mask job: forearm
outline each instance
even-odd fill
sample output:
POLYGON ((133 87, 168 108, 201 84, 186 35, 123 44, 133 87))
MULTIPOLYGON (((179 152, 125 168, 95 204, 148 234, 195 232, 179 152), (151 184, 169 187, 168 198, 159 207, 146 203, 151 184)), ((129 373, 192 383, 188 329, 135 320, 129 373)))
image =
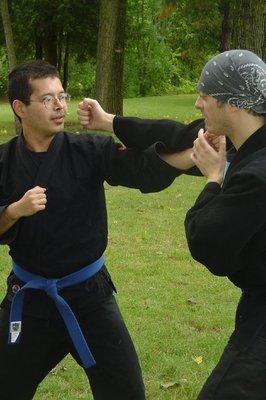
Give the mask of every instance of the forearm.
POLYGON ((114 132, 113 123, 113 121, 115 116, 114 114, 110 114, 106 113, 102 121, 102 130, 109 132, 114 132))
POLYGON ((193 143, 197 136, 199 130, 205 122, 202 120, 198 120, 188 125, 185 125, 177 121, 163 120, 156 120, 142 119, 130 117, 124 117, 116 116, 113 121, 114 128, 114 132, 120 141, 127 147, 138 148, 136 149, 144 150, 157 142, 162 142, 165 146, 168 152, 182 151, 193 146, 193 143))
POLYGON ((163 154, 160 154, 160 158, 166 162, 173 167, 185 171, 191 168, 195 165, 193 161, 191 159, 191 154, 192 150, 191 148, 180 152, 168 154, 167 153, 163 154))
POLYGON ((0 235, 2 235, 8 231, 19 219, 16 209, 17 207, 17 203, 12 203, 12 204, 5 208, 1 214, 0 217, 0 235))

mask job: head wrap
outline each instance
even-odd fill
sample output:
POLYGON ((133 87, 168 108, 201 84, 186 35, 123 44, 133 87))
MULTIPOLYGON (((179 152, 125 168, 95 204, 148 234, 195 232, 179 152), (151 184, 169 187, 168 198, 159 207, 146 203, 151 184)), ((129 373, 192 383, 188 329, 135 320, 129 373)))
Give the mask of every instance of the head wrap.
POLYGON ((198 90, 203 93, 209 95, 222 102, 229 104, 238 108, 251 109, 260 114, 266 114, 266 64, 255 54, 247 50, 230 50, 217 55, 208 62, 203 69, 198 85, 198 90))

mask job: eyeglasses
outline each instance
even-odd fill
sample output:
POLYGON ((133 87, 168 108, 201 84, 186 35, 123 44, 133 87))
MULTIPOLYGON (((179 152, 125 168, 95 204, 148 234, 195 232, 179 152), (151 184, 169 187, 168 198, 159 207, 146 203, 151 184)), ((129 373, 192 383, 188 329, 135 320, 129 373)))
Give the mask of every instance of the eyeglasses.
POLYGON ((70 95, 66 93, 62 93, 58 96, 46 95, 43 99, 39 100, 30 100, 30 102, 42 102, 47 110, 52 110, 56 102, 60 101, 59 102, 64 105, 68 103, 70 100, 70 95))

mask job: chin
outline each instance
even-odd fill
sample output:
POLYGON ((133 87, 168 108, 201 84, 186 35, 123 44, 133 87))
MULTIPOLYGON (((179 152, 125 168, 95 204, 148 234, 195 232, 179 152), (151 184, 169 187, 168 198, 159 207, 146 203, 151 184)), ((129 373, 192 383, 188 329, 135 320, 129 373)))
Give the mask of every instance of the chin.
POLYGON ((64 129, 64 124, 60 125, 59 124, 56 128, 55 127, 53 131, 55 132, 53 133, 58 133, 63 131, 64 129))
POLYGON ((220 133, 214 128, 210 126, 206 125, 206 130, 210 133, 214 135, 219 135, 220 133))

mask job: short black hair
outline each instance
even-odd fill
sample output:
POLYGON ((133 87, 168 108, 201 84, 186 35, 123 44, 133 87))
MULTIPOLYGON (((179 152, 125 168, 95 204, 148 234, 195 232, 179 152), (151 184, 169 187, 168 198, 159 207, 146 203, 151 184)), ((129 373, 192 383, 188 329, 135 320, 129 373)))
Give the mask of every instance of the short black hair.
POLYGON ((17 66, 11 71, 9 75, 8 86, 8 95, 9 101, 12 107, 13 101, 17 99, 28 105, 30 104, 30 97, 32 93, 32 89, 30 81, 36 79, 44 79, 48 77, 55 77, 59 78, 59 73, 56 67, 43 60, 32 60, 21 63, 17 66))

